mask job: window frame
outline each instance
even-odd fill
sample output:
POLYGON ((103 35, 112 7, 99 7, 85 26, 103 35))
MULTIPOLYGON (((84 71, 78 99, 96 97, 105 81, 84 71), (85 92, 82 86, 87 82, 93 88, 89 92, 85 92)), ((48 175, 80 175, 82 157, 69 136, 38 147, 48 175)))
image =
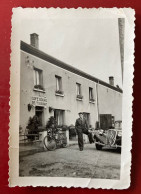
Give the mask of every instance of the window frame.
POLYGON ((82 92, 82 85, 80 83, 76 82, 76 99, 78 100, 82 100, 83 99, 82 92), (78 93, 78 91, 79 91, 79 92, 78 93))
POLYGON ((95 99, 94 98, 94 89, 91 87, 89 87, 89 102, 90 102, 94 103, 95 99))
POLYGON ((54 87, 56 87, 55 94, 60 96, 64 96, 64 94, 62 84, 62 77, 57 75, 55 75, 56 86, 54 87))
POLYGON ((59 109, 55 109, 54 112, 54 118, 56 119, 57 125, 62 126, 64 125, 64 119, 65 115, 63 114, 65 114, 65 110, 59 109), (55 114, 56 114, 56 115, 55 116, 55 114), (61 122, 62 122, 62 123, 61 124, 61 122))
POLYGON ((33 72, 34 70, 33 74, 34 72, 34 88, 35 90, 39 90, 44 91, 43 82, 43 70, 39 69, 35 67, 34 66, 33 72), (38 79, 37 77, 38 75, 38 79))

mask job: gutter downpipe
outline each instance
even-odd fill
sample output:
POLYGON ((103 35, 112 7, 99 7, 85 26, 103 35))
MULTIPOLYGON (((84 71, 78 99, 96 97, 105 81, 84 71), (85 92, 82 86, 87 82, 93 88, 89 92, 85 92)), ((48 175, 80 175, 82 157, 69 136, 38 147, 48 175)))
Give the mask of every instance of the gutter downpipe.
POLYGON ((99 105, 98 92, 99 80, 98 81, 97 85, 96 83, 96 87, 97 99, 97 116, 99 124, 99 128, 100 126, 100 120, 99 109, 99 105))

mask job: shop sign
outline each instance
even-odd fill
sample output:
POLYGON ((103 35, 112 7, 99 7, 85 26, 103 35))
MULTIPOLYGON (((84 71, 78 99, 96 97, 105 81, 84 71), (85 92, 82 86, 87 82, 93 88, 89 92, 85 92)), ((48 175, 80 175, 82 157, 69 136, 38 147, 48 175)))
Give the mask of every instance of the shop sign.
POLYGON ((45 97, 34 96, 33 98, 32 96, 32 105, 35 106, 41 106, 46 108, 47 102, 47 98, 45 97))

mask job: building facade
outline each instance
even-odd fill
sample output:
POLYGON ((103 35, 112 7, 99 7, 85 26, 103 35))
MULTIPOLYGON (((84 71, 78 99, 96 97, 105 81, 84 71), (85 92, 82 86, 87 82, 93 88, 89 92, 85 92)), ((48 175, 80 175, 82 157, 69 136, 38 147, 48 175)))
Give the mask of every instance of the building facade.
POLYGON ((111 123, 112 119, 117 120, 122 120, 122 90, 114 86, 114 81, 112 77, 110 77, 110 84, 106 83, 71 66, 39 50, 38 46, 39 44, 38 39, 38 35, 34 33, 35 34, 31 34, 31 45, 21 41, 21 63, 20 70, 21 74, 20 85, 20 125, 24 131, 28 123, 30 117, 37 115, 39 119, 42 126, 45 126, 50 116, 54 116, 56 118, 58 125, 68 125, 66 126, 74 125, 77 118, 79 112, 84 112, 86 118, 91 126, 91 127, 95 128, 98 121, 106 128, 108 122, 111 123))

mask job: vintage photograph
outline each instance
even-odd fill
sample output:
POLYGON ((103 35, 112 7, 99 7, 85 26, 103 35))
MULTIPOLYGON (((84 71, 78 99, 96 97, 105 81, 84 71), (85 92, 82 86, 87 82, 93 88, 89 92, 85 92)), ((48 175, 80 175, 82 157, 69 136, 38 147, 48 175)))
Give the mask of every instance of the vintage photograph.
POLYGON ((19 83, 19 100, 18 147, 18 174, 19 178, 50 177, 79 178, 115 180, 119 181, 121 177, 121 167, 122 163, 121 156, 123 149, 123 131, 127 129, 122 128, 123 116, 123 101, 124 89, 125 63, 126 19, 124 13, 118 12, 116 17, 108 12, 107 17, 103 17, 103 14, 97 13, 85 14, 82 9, 76 11, 74 16, 69 9, 69 12, 61 10, 57 12, 49 10, 44 10, 46 17, 41 17, 36 11, 32 13, 28 9, 25 16, 19 21, 19 36, 17 36, 18 41, 19 63, 19 83))

